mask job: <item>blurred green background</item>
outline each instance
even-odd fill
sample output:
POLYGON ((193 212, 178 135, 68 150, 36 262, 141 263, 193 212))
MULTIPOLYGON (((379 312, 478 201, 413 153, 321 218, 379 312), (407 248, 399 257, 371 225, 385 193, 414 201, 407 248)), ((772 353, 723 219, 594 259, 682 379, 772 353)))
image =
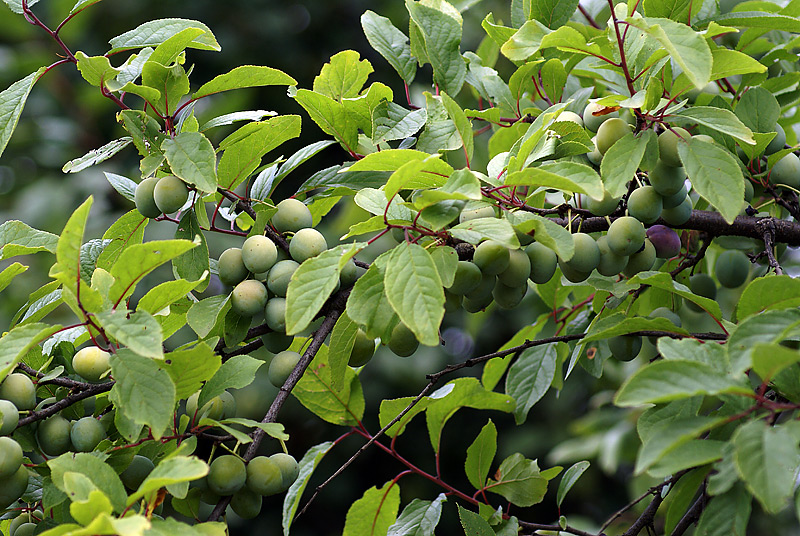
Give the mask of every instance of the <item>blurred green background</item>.
MULTIPOLYGON (((376 71, 369 80, 387 83, 394 91, 398 102, 404 103, 402 83, 388 64, 369 47, 358 19, 367 8, 389 18, 406 32, 408 18, 402 0, 293 1, 249 0, 206 1, 104 0, 67 24, 61 36, 72 50, 94 55, 105 53, 109 39, 152 19, 177 17, 200 20, 210 26, 224 50, 218 53, 189 50, 187 64, 194 65, 192 88, 241 64, 267 65, 286 71, 303 87, 310 87, 316 74, 332 53, 352 48, 371 61, 376 71)), ((115 105, 84 83, 72 64, 53 69, 35 86, 15 134, 0 161, 0 221, 19 218, 34 227, 59 233, 70 213, 91 193, 95 198, 86 239, 99 237, 115 219, 133 206, 110 187, 101 172, 110 171, 137 180, 138 163, 132 146, 105 163, 73 175, 61 173, 62 164, 125 134, 115 121, 115 105)), ((551 390, 533 410, 524 426, 516 427, 508 414, 461 410, 445 428, 440 469, 445 480, 459 488, 470 489, 462 468, 466 448, 491 416, 500 431, 497 462, 516 451, 539 460, 543 469, 560 462, 565 468, 578 459, 592 459, 592 466, 562 506, 572 525, 593 527, 654 482, 631 477, 635 447, 635 413, 611 407, 610 400, 630 364, 606 363, 606 375, 598 382, 578 368, 561 393, 551 390)), ((523 305, 511 312, 449 315, 443 328, 445 349, 422 348, 412 359, 400 359, 382 347, 361 375, 367 402, 365 426, 374 432, 379 428, 376 417, 380 399, 416 395, 426 384, 425 376, 449 363, 493 351, 547 309, 531 292, 523 305)), ((321 493, 313 507, 293 525, 292 534, 322 536, 341 534, 347 508, 370 486, 381 486, 404 468, 378 449, 371 449, 321 493)), ((0 87, 4 88, 33 71, 58 59, 59 49, 47 35, 4 7, 0 7, 0 87)), ((205 100, 195 110, 201 121, 234 110, 264 109, 305 115, 301 108, 278 87, 231 92, 205 100)), ((346 431, 319 421, 292 399, 282 410, 281 419, 290 434, 289 451, 299 459, 310 446, 336 438, 346 431)), ((5 291, 0 306, 0 322, 4 327, 33 290, 46 281, 50 258, 40 254, 24 260, 33 266, 5 291)), ((424 421, 420 416, 398 442, 398 451, 428 471, 436 471, 424 421)), ((496 19, 508 20, 508 1, 484 0, 465 12, 463 50, 475 50, 484 35, 479 23, 488 11, 494 11, 496 19)), ((263 366, 255 384, 236 393, 241 416, 260 419, 275 394, 263 366)), ((282 496, 265 499, 262 517, 248 523, 229 516, 234 534, 279 534, 282 496)), ((347 156, 334 145, 294 172, 283 188, 287 195, 314 171, 342 162, 347 156)), ((332 474, 363 442, 348 437, 326 457, 311 483, 310 490, 332 474)), ((331 245, 346 231, 357 211, 344 202, 321 227, 331 245)), ((417 476, 401 478, 402 506, 414 498, 434 499, 441 490, 417 476)), ((556 521, 555 482, 543 505, 509 512, 531 521, 548 523, 556 521)), ((33 8, 42 20, 54 28, 76 0, 43 0, 33 8)), ((304 116, 302 136, 279 149, 284 156, 326 136, 304 116)), ((446 506, 439 534, 461 534, 453 504, 446 506)), ((150 222, 147 239, 168 238, 174 231, 174 223, 150 222)), ((234 237, 209 237, 212 257, 240 243, 234 237)), ((414 91, 430 90, 430 71, 428 67, 419 72, 414 91)), ((265 455, 280 449, 274 440, 263 447, 265 455)), ((215 143, 230 131, 230 127, 213 133, 215 143)), ((512 64, 501 59, 500 70, 510 71, 512 64)), ((255 356, 268 361, 271 355, 262 350, 255 356)), ((65 311, 57 310, 53 317, 56 322, 65 311)), ((556 330, 551 320, 544 333, 556 330)), ((166 270, 153 278, 170 277, 166 270)))

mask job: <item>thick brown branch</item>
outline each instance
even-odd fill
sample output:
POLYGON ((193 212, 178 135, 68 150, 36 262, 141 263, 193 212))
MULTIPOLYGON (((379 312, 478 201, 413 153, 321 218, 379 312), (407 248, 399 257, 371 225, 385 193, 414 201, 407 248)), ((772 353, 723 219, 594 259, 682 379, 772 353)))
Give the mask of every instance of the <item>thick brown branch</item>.
POLYGON ((41 410, 32 412, 27 416, 19 420, 17 428, 21 427, 36 421, 42 420, 53 415, 79 401, 101 393, 109 391, 114 385, 113 381, 92 385, 87 389, 73 393, 51 405, 41 410))

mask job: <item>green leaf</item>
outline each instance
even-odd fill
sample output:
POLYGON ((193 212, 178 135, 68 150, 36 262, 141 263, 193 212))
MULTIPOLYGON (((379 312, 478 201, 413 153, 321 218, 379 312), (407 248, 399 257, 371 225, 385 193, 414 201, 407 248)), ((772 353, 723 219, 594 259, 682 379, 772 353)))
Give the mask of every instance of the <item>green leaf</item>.
MULTIPOLYGON (((715 319, 722 319, 722 313, 717 302, 713 300, 699 296, 693 293, 685 286, 673 280, 669 274, 665 272, 642 272, 629 280, 629 286, 633 287, 637 285, 644 284, 676 294, 687 300, 697 304, 715 319)), ((670 331, 675 331, 674 325, 670 331)))
POLYGON ((298 84, 292 77, 277 69, 264 66, 243 65, 233 69, 227 73, 218 76, 203 85, 191 96, 194 100, 225 91, 244 88, 277 85, 291 86, 298 84))
POLYGON ((154 287, 145 294, 139 301, 136 309, 146 311, 152 315, 156 315, 177 301, 183 298, 197 286, 200 281, 188 281, 180 278, 179 280, 167 281, 154 287))
POLYGON ((419 245, 404 242, 394 248, 386 266, 386 276, 384 282, 387 299, 403 322, 415 335, 421 343, 430 346, 437 346, 439 342, 439 326, 444 315, 444 294, 436 266, 427 251, 419 245))
POLYGON ((687 336, 689 335, 688 331, 675 325, 670 319, 663 318, 629 317, 624 313, 614 313, 592 323, 587 332, 585 338, 581 341, 586 343, 598 340, 602 340, 621 335, 642 331, 655 330, 676 333, 687 336))
POLYGON ((557 505, 560 507, 566 495, 582 475, 590 466, 590 462, 586 461, 580 461, 571 466, 564 474, 561 479, 557 493, 557 505))
POLYGON ((614 197, 618 197, 627 192, 627 183, 634 178, 636 172, 644 157, 648 147, 651 146, 651 151, 657 152, 657 140, 655 134, 649 130, 642 133, 637 137, 632 134, 627 134, 611 146, 603 157, 600 166, 601 177, 606 190, 614 197))
POLYGON ((177 350, 166 354, 164 360, 157 364, 168 373, 175 386, 177 400, 184 400, 199 390, 208 381, 212 378, 221 366, 221 357, 215 353, 204 341, 189 349, 177 350))
POLYGON ((351 319, 365 328, 367 335, 371 337, 387 337, 394 325, 393 321, 396 317, 394 310, 389 302, 385 292, 384 284, 385 278, 385 266, 376 261, 356 282, 348 299, 346 312, 351 319))
POLYGON ((716 80, 735 75, 766 72, 767 66, 759 62, 752 57, 739 51, 721 47, 716 49, 712 50, 713 60, 713 66, 711 79, 716 80))
POLYGON ((20 221, 14 220, 10 220, 0 224, 0 259, 7 259, 16 256, 45 251, 52 253, 56 253, 57 245, 59 240, 58 236, 48 232, 35 229, 20 221))
POLYGON ((114 173, 104 172, 104 174, 109 183, 118 193, 131 202, 135 202, 135 191, 138 184, 128 178, 114 173))
POLYGON ((53 484, 62 492, 67 493, 65 477, 68 473, 78 473, 89 479, 93 485, 108 497, 115 511, 122 512, 126 505, 127 494, 119 477, 111 466, 92 454, 86 453, 73 453, 69 452, 53 459, 47 461, 51 474, 53 484))
POLYGON ((800 310, 795 308, 781 311, 769 311, 749 317, 740 323, 731 333, 726 347, 729 355, 733 374, 740 374, 752 367, 752 359, 751 355, 754 347, 760 343, 767 344, 781 342, 792 328, 796 330, 800 322, 800 310))
POLYGON ((549 389, 555 376, 557 358, 556 345, 540 345, 523 350, 517 359, 510 367, 506 379, 506 393, 516 401, 515 420, 518 425, 524 423, 530 410, 544 395, 549 389))
POLYGON ((146 357, 157 359, 163 359, 162 338, 162 331, 159 324, 152 315, 145 311, 139 311, 132 313, 123 308, 95 314, 107 334, 137 354, 146 357))
POLYGON ((415 135, 427 123, 427 109, 421 108, 414 110, 408 110, 394 103, 386 103, 384 116, 382 106, 377 107, 373 114, 373 122, 375 126, 372 136, 372 141, 376 144, 389 141, 405 139, 415 135))
POLYGON ((538 0, 530 2, 530 18, 536 19, 552 29, 558 28, 565 24, 576 10, 578 4, 578 0, 538 0))
POLYGON ((263 172, 258 175, 251 188, 251 197, 263 200, 271 196, 276 187, 289 173, 327 147, 336 143, 332 140, 324 140, 313 143, 302 148, 291 155, 280 167, 266 182, 259 181, 263 172))
POLYGON ((458 507, 459 518, 466 536, 495 536, 495 532, 486 520, 476 513, 465 509, 461 505, 457 505, 458 507))
POLYGON ((734 112, 737 117, 748 127, 753 131, 761 133, 774 132, 775 125, 781 113, 779 104, 774 96, 764 88, 754 87, 743 93, 738 103, 734 112))
POLYGON ((249 177, 261 163, 261 158, 267 153, 288 140, 297 137, 300 133, 301 120, 299 116, 293 115, 273 117, 265 121, 248 123, 227 137, 220 143, 219 148, 224 151, 219 161, 217 172, 220 186, 229 189, 235 188, 249 177))
POLYGON ((640 29, 658 41, 669 54, 670 58, 678 64, 695 87, 699 89, 708 84, 711 76, 713 58, 708 44, 703 36, 685 24, 662 18, 641 17, 643 18, 629 17, 626 22, 640 29))
POLYGON ((513 504, 522 507, 527 507, 541 502, 547 490, 548 479, 541 475, 538 465, 535 460, 526 459, 521 453, 515 453, 504 460, 498 469, 496 475, 497 480, 490 480, 486 490, 501 495, 513 504))
POLYGON ((373 487, 367 490, 362 497, 353 503, 348 510, 344 529, 343 536, 382 536, 386 534, 388 529, 396 520, 400 501, 400 487, 393 481, 389 481, 380 488, 373 487))
POLYGON ((354 426, 362 419, 365 407, 364 397, 360 381, 354 370, 348 366, 345 370, 344 381, 342 387, 338 389, 334 388, 332 382, 332 372, 328 360, 328 348, 323 345, 293 390, 292 393, 305 407, 325 421, 342 426, 354 426))
POLYGON ((458 134, 460 138, 466 160, 468 166, 473 157, 474 149, 474 136, 471 123, 462 108, 446 93, 440 93, 442 102, 450 118, 454 123, 458 134))
POLYGON ((692 19, 703 5, 692 5, 692 2, 688 0, 644 0, 642 5, 644 13, 647 17, 657 17, 668 18, 680 22, 685 22, 690 15, 690 8, 692 8, 691 14, 692 19))
POLYGON ((331 370, 331 384, 334 389, 338 390, 343 387, 345 372, 348 366, 348 362, 355 342, 358 329, 358 325, 351 319, 345 311, 339 318, 334 326, 331 335, 329 351, 329 363, 331 370))
POLYGON ((150 220, 140 214, 138 210, 134 209, 119 218, 116 222, 113 223, 103 235, 103 239, 112 240, 104 249, 97 261, 97 267, 109 270, 116 262, 121 254, 130 246, 134 244, 141 244, 143 240, 145 228, 150 220))
POLYGON ((405 507, 395 523, 389 527, 386 536, 420 536, 433 535, 434 531, 440 520, 443 502, 447 500, 444 494, 440 493, 435 500, 429 501, 418 499, 414 499, 409 503, 405 507))
POLYGON ((709 464, 722 459, 727 442, 708 439, 696 439, 681 444, 671 450, 658 461, 648 469, 647 473, 651 476, 658 478, 666 478, 680 471, 709 464))
POLYGON ((294 96, 295 100, 304 108, 314 122, 326 133, 334 137, 346 149, 353 150, 357 145, 358 138, 357 126, 342 104, 327 96, 307 89, 299 89, 294 96))
POLYGON ((113 67, 110 62, 107 56, 88 56, 80 50, 75 53, 77 61, 77 67, 84 79, 90 84, 94 86, 105 86, 105 83, 113 79, 120 73, 120 69, 113 67))
POLYGON ((21 114, 29 94, 33 86, 45 68, 41 68, 24 78, 14 83, 5 90, 0 93, 0 154, 1 156, 6 146, 18 123, 21 114))
POLYGON ((376 14, 368 9, 361 17, 361 24, 366 37, 372 47, 392 65, 407 85, 412 83, 416 73, 416 60, 412 57, 408 37, 393 25, 389 19, 376 14))
POLYGON ((461 54, 460 49, 462 34, 462 18, 459 12, 450 4, 444 0, 431 0, 424 3, 413 0, 406 0, 406 7, 414 24, 424 41, 424 46, 427 57, 433 68, 435 82, 439 89, 450 95, 456 96, 461 88, 466 76, 466 64, 461 54))
POLYGON ((156 47, 146 60, 161 64, 163 66, 171 66, 185 50, 188 45, 197 37, 203 34, 204 30, 197 28, 187 28, 178 32, 156 47))
POLYGON ((716 144, 691 137, 688 143, 678 143, 678 152, 687 174, 692 183, 693 188, 705 199, 718 210, 727 223, 732 223, 741 210, 744 193, 744 180, 741 169, 734 156, 728 151, 716 144))
POLYGON ((62 327, 58 325, 52 326, 40 323, 32 323, 17 326, 6 333, 0 338, 0 382, 4 379, 16 366, 28 352, 56 332, 62 327))
POLYGON ((222 365, 206 383, 202 390, 198 400, 198 407, 203 407, 205 403, 229 388, 237 389, 245 387, 251 384, 254 380, 257 372, 260 367, 265 364, 264 361, 253 358, 247 355, 239 355, 231 358, 226 361, 222 365))
POLYGON ((795 484, 795 476, 800 459, 797 437, 787 426, 771 426, 763 421, 751 421, 739 427, 733 437, 732 442, 735 448, 734 460, 737 471, 749 489, 768 513, 776 514, 787 505, 795 484))
POLYGON ((624 407, 675 400, 703 394, 712 395, 727 393, 748 394, 749 390, 729 377, 718 372, 708 365, 699 362, 687 361, 658 361, 644 366, 627 379, 615 396, 615 404, 624 407))
POLYGON ((755 279, 746 286, 739 299, 736 309, 736 318, 742 320, 752 315, 775 309, 788 309, 800 305, 800 281, 787 275, 770 275, 755 279))
POLYGON ((201 192, 208 193, 215 192, 217 187, 216 155, 210 141, 202 134, 198 132, 183 132, 172 138, 168 138, 162 143, 161 147, 173 173, 187 183, 196 186, 201 192))
POLYGON ((197 243, 187 240, 161 240, 132 245, 123 250, 111 269, 111 274, 115 279, 114 283, 109 291, 109 298, 114 304, 119 303, 131 295, 136 285, 148 274, 161 265, 175 258, 196 247, 197 243))
POLYGON ((135 48, 156 47, 174 35, 187 28, 198 28, 205 31, 186 46, 188 47, 203 50, 221 51, 221 48, 210 29, 204 24, 193 20, 172 18, 170 19, 161 19, 147 22, 130 31, 113 38, 109 42, 112 47, 109 54, 135 48))
POLYGON ((16 276, 21 274, 25 272, 28 267, 17 262, 16 262, 8 266, 0 272, 0 291, 4 290, 12 281, 16 276))
POLYGON ((450 229, 450 233, 453 237, 473 244, 477 244, 484 239, 490 239, 498 242, 511 249, 515 249, 519 248, 519 241, 513 228, 507 220, 491 217, 485 218, 478 218, 462 222, 450 229))
POLYGON ((431 396, 432 400, 427 407, 426 416, 428 430, 433 450, 439 452, 441 433, 446 423, 458 409, 466 407, 477 409, 491 409, 509 413, 514 412, 514 400, 509 396, 487 390, 481 385, 477 379, 469 377, 456 379, 450 382, 431 396))
POLYGON ((444 287, 448 287, 452 285, 458 265, 458 255, 454 248, 447 246, 440 246, 430 250, 431 256, 437 268, 437 271, 444 287))
POLYGON ((603 184, 601 178, 594 169, 587 165, 574 162, 555 162, 536 167, 531 167, 509 174, 505 181, 505 185, 544 187, 575 193, 582 193, 600 201, 604 196, 603 184))
POLYGON ((490 419, 473 442, 467 449, 467 455, 465 463, 465 473, 470 483, 477 489, 483 489, 486 483, 489 473, 497 448, 497 434, 496 427, 490 419))
POLYGON ((361 60, 358 52, 351 50, 345 50, 333 55, 328 62, 323 66, 319 75, 315 77, 313 84, 313 91, 327 96, 339 102, 346 98, 353 98, 358 96, 368 77, 374 71, 368 60, 361 60))
POLYGON ((138 424, 149 426, 154 438, 159 439, 172 423, 175 401, 175 386, 166 371, 162 370, 154 360, 138 355, 130 350, 122 349, 111 356, 112 374, 116 382, 109 395, 109 399, 116 405, 117 411, 123 413, 125 417, 138 424))
POLYGON ((230 125, 238 121, 260 121, 266 117, 276 116, 278 112, 263 110, 254 110, 250 111, 243 111, 226 114, 210 119, 198 129, 202 132, 217 127, 230 125))
MULTIPOLYGON (((179 240, 192 241, 196 246, 177 256, 172 258, 173 272, 177 277, 196 282, 198 291, 204 291, 209 282, 208 273, 210 273, 210 262, 208 246, 203 231, 197 218, 195 210, 190 210, 183 214, 176 228, 175 238, 179 240)), ((201 210, 205 210, 204 205, 201 210)))
MULTIPOLYGON (((22 0, 3 0, 7 5, 12 12, 19 14, 23 14, 24 12, 22 4, 22 0)), ((29 8, 37 3, 40 0, 28 0, 27 4, 29 8)))
POLYGON ((711 106, 696 106, 679 111, 676 115, 680 118, 688 118, 691 122, 702 125, 731 136, 738 139, 747 144, 755 144, 752 130, 746 126, 739 119, 734 113, 728 110, 711 106))
MULTIPOLYGON (((796 16, 788 16, 776 13, 770 13, 759 11, 740 11, 742 12, 728 13, 714 16, 714 20, 717 24, 735 27, 754 28, 766 30, 777 30, 798 33, 800 32, 800 23, 796 16)), ((698 26, 705 25, 708 21, 699 21, 698 26)))
POLYGON ((725 417, 714 418, 698 416, 666 420, 652 427, 638 453, 635 468, 635 473, 640 474, 674 450, 712 428, 725 422, 725 417))
POLYGON ((739 484, 723 494, 717 496, 706 506, 701 515, 695 532, 696 536, 746 536, 747 527, 751 512, 752 496, 739 484))
POLYGON ((149 493, 156 491, 163 487, 182 482, 188 482, 200 479, 208 474, 208 465, 203 461, 195 457, 181 456, 175 456, 162 460, 152 471, 142 483, 137 490, 128 497, 127 504, 129 506, 135 503, 149 493))
POLYGON ((282 525, 284 534, 289 534, 290 528, 299 505, 304 491, 315 469, 325 455, 336 444, 329 441, 317 445, 311 448, 307 451, 299 462, 299 475, 287 492, 284 498, 282 510, 282 525))

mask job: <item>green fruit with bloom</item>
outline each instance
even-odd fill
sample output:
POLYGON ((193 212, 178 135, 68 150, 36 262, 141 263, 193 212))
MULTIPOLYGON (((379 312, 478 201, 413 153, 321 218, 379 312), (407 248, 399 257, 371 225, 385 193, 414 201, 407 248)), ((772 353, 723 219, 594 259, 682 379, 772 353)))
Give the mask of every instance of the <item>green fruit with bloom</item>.
POLYGON ((66 452, 72 448, 70 435, 71 431, 71 423, 66 419, 60 415, 56 414, 39 423, 36 435, 39 446, 43 453, 51 457, 58 456, 66 452))
POLYGON ((149 475, 155 467, 152 461, 148 458, 137 454, 133 458, 131 462, 125 470, 120 474, 120 478, 125 487, 132 491, 137 490, 142 483, 149 475))
POLYGON ((0 384, 0 398, 11 402, 21 411, 34 409, 36 405, 36 392, 34 384, 29 377, 21 373, 11 373, 0 384))
POLYGON ((309 209, 303 202, 293 198, 289 198, 280 202, 276 205, 277 211, 271 218, 271 222, 274 228, 280 233, 291 232, 296 232, 304 228, 312 227, 313 222, 313 218, 309 209))
POLYGON ((478 245, 475 249, 473 257, 474 264, 485 274, 496 275, 504 271, 509 266, 510 250, 497 241, 491 240, 486 240, 478 245))
POLYGON ((719 255, 714 265, 715 274, 720 284, 727 288, 735 288, 741 286, 748 278, 752 263, 742 251, 736 250, 727 250, 719 255))
POLYGON ((297 262, 293 260, 280 260, 270 270, 267 279, 267 285, 270 291, 276 296, 285 297, 287 292, 290 281, 292 276, 299 266, 297 262))
POLYGON ((282 478, 282 491, 286 491, 297 479, 299 475, 299 465, 294 457, 285 453, 277 453, 270 456, 270 459, 279 467, 282 478))
POLYGON ((352 347, 348 363, 352 367, 359 367, 364 365, 372 359, 375 349, 375 343, 374 339, 368 337, 364 331, 358 328, 356 335, 353 347, 352 347))
POLYGON ((229 248, 220 255, 218 262, 218 271, 219 277, 222 283, 233 286, 244 280, 248 275, 248 269, 244 266, 242 251, 240 248, 229 248))
POLYGON ((265 309, 265 320, 270 329, 276 332, 285 333, 286 327, 286 299, 281 297, 276 297, 270 299, 267 303, 265 309))
POLYGON ((642 344, 642 337, 637 335, 622 335, 608 339, 608 343, 609 349, 614 357, 621 361, 630 361, 636 357, 641 350, 642 344))
POLYGON ((91 452, 106 436, 105 428, 99 420, 91 416, 87 416, 75 421, 72 425, 70 432, 70 441, 76 452, 91 452))
POLYGON ((281 492, 283 484, 283 476, 280 467, 277 462, 266 456, 257 456, 248 463, 246 469, 246 486, 252 492, 262 496, 270 496, 281 492))
POLYGON ((231 455, 222 455, 214 459, 209 466, 209 471, 207 477, 208 486, 211 491, 221 496, 228 496, 232 495, 244 487, 246 481, 247 473, 245 464, 239 457, 231 455))
POLYGON ((155 203, 154 194, 154 190, 160 178, 152 177, 142 180, 137 186, 134 193, 134 200, 137 210, 144 216, 151 219, 160 216, 162 212, 155 203))
POLYGON ((626 135, 632 132, 631 126, 624 120, 620 118, 611 118, 602 123, 598 128, 596 142, 598 151, 604 155, 610 148, 614 144, 620 139, 626 135))
POLYGON ((459 295, 464 295, 474 290, 480 285, 482 278, 482 273, 479 267, 470 261, 458 261, 454 277, 453 282, 447 289, 451 293, 459 295))
POLYGON ((0 436, 4 436, 11 435, 16 428, 19 420, 19 410, 11 401, 5 400, 0 400, 0 436))
POLYGON ((251 491, 245 487, 233 494, 230 504, 233 511, 240 517, 244 519, 254 519, 261 513, 262 505, 262 496, 251 491))
POLYGON ((658 136, 659 156, 660 160, 668 166, 679 167, 683 166, 678 153, 678 147, 679 143, 686 143, 691 138, 691 134, 686 130, 680 127, 673 127, 669 130, 665 130, 658 136))
POLYGON ((0 437, 0 479, 4 480, 16 473, 22 464, 23 460, 23 452, 21 446, 13 439, 9 437, 0 437))
POLYGON ((643 186, 633 191, 630 195, 627 202, 628 214, 633 217, 644 223, 653 223, 659 218, 663 209, 662 201, 661 197, 652 186, 643 186))
POLYGON ((268 295, 267 290, 263 283, 255 280, 245 280, 236 285, 231 294, 231 306, 234 311, 241 316, 251 317, 263 311, 268 300, 268 295))
POLYGON ((170 175, 160 178, 154 188, 153 195, 155 203, 159 210, 165 214, 170 214, 175 212, 182 208, 187 201, 189 196, 189 190, 185 182, 173 175, 170 175))
POLYGON ((72 359, 72 365, 75 372, 88 382, 99 382, 110 369, 110 353, 107 352, 95 346, 89 346, 81 349, 75 353, 72 359))
POLYGON ((326 240, 320 232, 312 228, 303 228, 296 232, 292 238, 289 245, 289 251, 291 256, 296 262, 301 263, 305 260, 316 256, 328 249, 326 240))
POLYGON ((247 238, 243 244, 241 249, 242 261, 247 270, 255 274, 266 272, 278 261, 278 253, 277 248, 274 243, 270 239, 263 235, 255 235, 247 238))
POLYGON ((642 248, 646 236, 646 232, 642 222, 635 218, 630 216, 624 216, 613 221, 609 227, 607 234, 607 244, 610 250, 617 255, 622 256, 629 256, 637 252, 642 248))
POLYGON ((7 508, 21 497, 25 492, 28 486, 29 476, 29 471, 24 465, 20 465, 17 471, 10 476, 3 479, 2 486, 0 486, 0 508, 4 509, 7 508))
POLYGON ((563 265, 567 266, 569 270, 584 273, 589 273, 597 267, 600 261, 600 251, 595 241, 590 235, 583 233, 575 233, 572 235, 574 243, 574 254, 569 260, 559 260, 563 270, 563 265))
POLYGON ((534 242, 525 248, 525 252, 528 256, 531 264, 531 271, 529 277, 530 280, 538 284, 544 284, 551 280, 555 272, 557 265, 557 256, 553 250, 537 242, 534 242))
POLYGON ((274 356, 270 362, 268 370, 268 376, 271 383, 278 388, 282 387, 299 362, 302 356, 296 352, 287 350, 279 353, 274 356))
POLYGON ((407 357, 411 355, 417 350, 419 343, 416 337, 410 329, 400 321, 393 329, 388 343, 388 347, 392 352, 401 357, 407 357))

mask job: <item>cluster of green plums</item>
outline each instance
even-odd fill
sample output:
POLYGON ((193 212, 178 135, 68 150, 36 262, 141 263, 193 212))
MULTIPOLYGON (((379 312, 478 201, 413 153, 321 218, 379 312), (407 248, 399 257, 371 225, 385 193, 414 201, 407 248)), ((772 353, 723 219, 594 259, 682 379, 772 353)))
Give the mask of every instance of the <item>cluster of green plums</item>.
POLYGON ((134 195, 134 199, 137 210, 143 215, 149 218, 155 218, 163 214, 171 214, 182 208, 187 201, 190 193, 189 186, 179 178, 173 175, 167 175, 159 177, 152 177, 144 179, 138 184, 134 195))

